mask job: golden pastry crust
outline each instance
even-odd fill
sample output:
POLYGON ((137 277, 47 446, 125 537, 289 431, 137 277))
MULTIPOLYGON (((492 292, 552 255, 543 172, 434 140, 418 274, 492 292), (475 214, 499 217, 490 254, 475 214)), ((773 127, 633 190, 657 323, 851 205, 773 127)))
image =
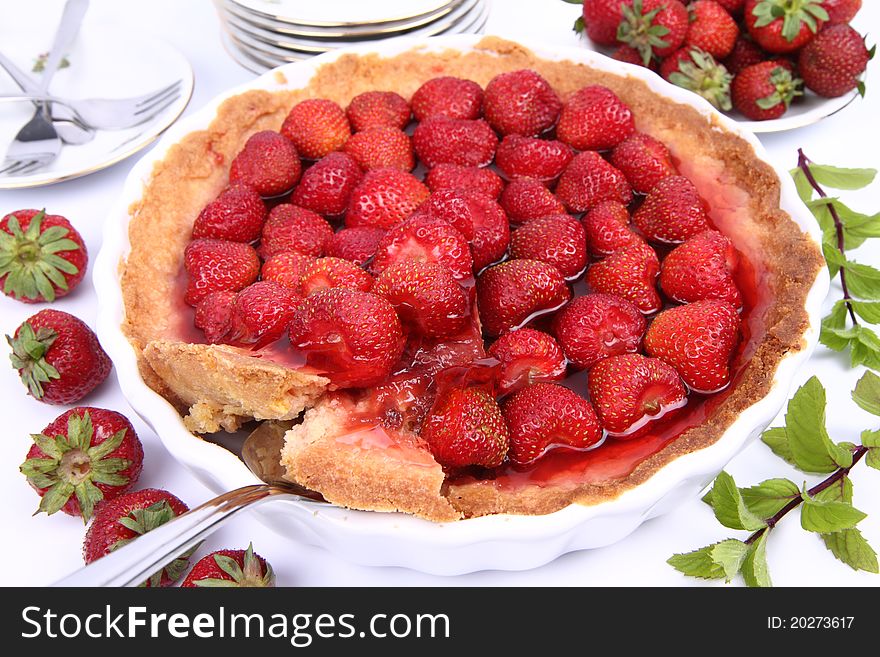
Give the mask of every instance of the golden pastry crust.
MULTIPOLYGON (((519 44, 486 37, 472 53, 411 51, 392 58, 347 55, 321 67, 305 89, 269 93, 255 90, 226 100, 209 129, 188 134, 157 166, 140 202, 132 206, 131 252, 123 266, 122 283, 126 309, 125 331, 138 351, 142 374, 150 386, 182 407, 196 405, 189 424, 194 427, 223 426, 255 410, 247 391, 234 386, 254 383, 237 369, 253 367, 235 359, 225 362, 222 347, 201 345, 190 366, 204 369, 210 360, 215 377, 230 376, 234 381, 224 389, 235 408, 231 414, 220 404, 198 406, 202 392, 187 388, 188 374, 149 354, 187 352, 185 343, 174 346, 174 328, 167 319, 174 315, 183 252, 196 214, 225 185, 229 162, 252 132, 279 128, 290 106, 305 97, 331 98, 344 106, 357 94, 373 89, 394 90, 408 98, 427 79, 444 74, 472 79, 484 86, 494 75, 507 71, 531 67, 545 77, 563 98, 587 84, 603 84, 617 93, 634 111, 638 129, 664 141, 703 195, 716 199, 712 219, 759 270, 760 284, 771 291, 751 358, 732 390, 701 425, 686 431, 659 452, 641 462, 629 476, 600 485, 533 485, 512 490, 486 480, 444 483, 439 466, 416 471, 382 459, 362 458, 366 452, 341 448, 335 437, 346 431, 344 413, 329 400, 323 401, 289 432, 283 461, 291 477, 320 491, 338 504, 361 509, 404 510, 436 521, 497 513, 544 514, 573 503, 592 504, 611 498, 643 482, 671 459, 713 444, 744 409, 768 394, 779 361, 785 354, 802 348, 808 317, 804 307, 806 296, 823 264, 815 244, 779 206, 780 183, 774 171, 756 157, 750 145, 692 108, 657 96, 640 80, 608 74, 574 62, 541 60, 519 44)), ((298 404, 311 405, 307 394, 289 402, 284 417, 292 417, 298 404)))

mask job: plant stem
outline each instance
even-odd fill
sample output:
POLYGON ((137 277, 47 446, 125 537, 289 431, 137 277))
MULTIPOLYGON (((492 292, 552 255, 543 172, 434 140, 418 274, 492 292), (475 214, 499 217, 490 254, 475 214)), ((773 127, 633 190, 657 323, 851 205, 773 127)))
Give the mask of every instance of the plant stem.
MULTIPOLYGON (((809 167, 810 160, 805 155, 802 149, 798 148, 798 166, 804 174, 813 189, 818 193, 821 198, 827 198, 827 195, 815 179, 809 167)), ((843 224, 836 209, 832 203, 828 203, 827 207, 834 223, 837 241, 837 247, 842 255, 845 253, 845 240, 843 224)), ((851 319, 854 326, 859 324, 858 323, 852 303, 846 280, 846 272, 845 268, 841 267, 839 273, 844 298, 843 300, 848 310, 851 319)))
MULTIPOLYGON (((835 484, 841 479, 849 474, 850 471, 869 450, 865 447, 859 444, 853 451, 853 462, 848 468, 840 468, 834 472, 827 478, 812 488, 808 489, 807 494, 812 497, 835 484)), ((805 498, 801 495, 794 498, 775 514, 766 520, 767 526, 758 530, 749 537, 744 544, 751 544, 757 540, 766 532, 770 530, 786 515, 801 504, 805 498)))

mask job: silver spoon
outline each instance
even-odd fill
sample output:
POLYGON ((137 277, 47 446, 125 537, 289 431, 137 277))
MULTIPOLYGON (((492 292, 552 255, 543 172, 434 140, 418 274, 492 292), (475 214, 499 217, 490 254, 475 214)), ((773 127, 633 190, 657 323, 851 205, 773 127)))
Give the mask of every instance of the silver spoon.
POLYGON ((135 540, 53 584, 60 587, 105 586, 138 586, 157 571, 186 551, 196 546, 199 542, 241 511, 248 510, 264 502, 280 500, 327 503, 320 494, 280 478, 284 475, 279 455, 289 423, 263 422, 245 441, 242 447, 242 459, 250 470, 265 483, 243 487, 223 494, 155 529, 140 536, 135 540))

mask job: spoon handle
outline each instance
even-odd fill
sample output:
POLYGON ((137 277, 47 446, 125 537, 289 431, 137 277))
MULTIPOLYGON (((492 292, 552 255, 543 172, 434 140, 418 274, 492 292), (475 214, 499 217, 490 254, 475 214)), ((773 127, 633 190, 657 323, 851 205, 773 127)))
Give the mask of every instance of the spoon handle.
POLYGON ((59 587, 139 586, 153 574, 194 546, 239 512, 269 500, 283 499, 302 500, 302 498, 281 487, 268 484, 261 484, 242 487, 219 496, 149 532, 55 583, 59 587))

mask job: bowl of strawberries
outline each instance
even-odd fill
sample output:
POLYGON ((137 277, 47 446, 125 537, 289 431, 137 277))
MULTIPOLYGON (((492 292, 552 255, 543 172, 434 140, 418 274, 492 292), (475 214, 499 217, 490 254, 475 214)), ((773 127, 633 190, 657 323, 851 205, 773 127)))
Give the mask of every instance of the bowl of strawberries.
POLYGON ((836 113, 865 92, 865 72, 874 50, 866 45, 865 37, 850 25, 862 5, 862 0, 693 0, 577 0, 584 8, 573 29, 585 35, 585 41, 610 57, 654 70, 669 82, 697 94, 753 132, 774 132, 806 126, 836 113))
POLYGON ((817 343, 821 305, 829 284, 822 271, 819 230, 786 173, 772 167, 758 139, 705 101, 647 71, 583 49, 513 43, 496 37, 454 36, 419 42, 402 38, 348 49, 278 69, 222 95, 176 126, 134 167, 109 220, 93 278, 101 301, 98 326, 102 345, 112 357, 123 393, 175 458, 217 493, 258 481, 235 452, 239 429, 272 431, 281 438, 277 473, 323 495, 331 504, 279 502, 255 510, 272 529, 362 564, 407 567, 438 574, 535 567, 569 551, 608 545, 698 492, 779 413, 797 371, 817 343))

